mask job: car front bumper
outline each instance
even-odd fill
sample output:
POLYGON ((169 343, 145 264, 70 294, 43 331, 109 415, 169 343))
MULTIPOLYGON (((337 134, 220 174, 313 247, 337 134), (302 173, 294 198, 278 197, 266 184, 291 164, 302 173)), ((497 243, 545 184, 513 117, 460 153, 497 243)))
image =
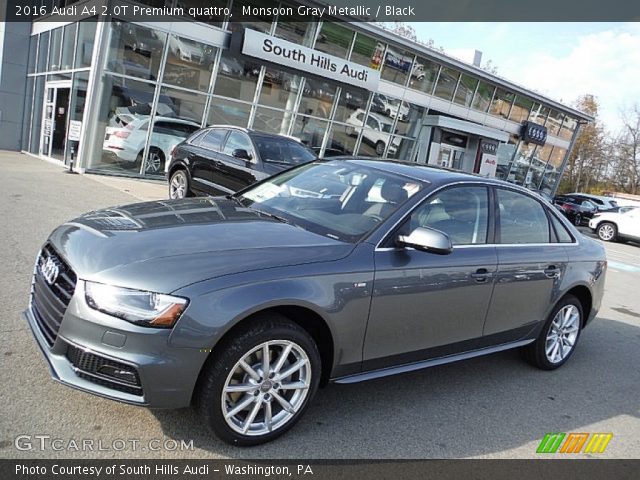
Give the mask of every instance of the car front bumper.
POLYGON ((77 289, 68 306, 53 344, 49 344, 36 317, 41 318, 32 301, 22 315, 29 326, 41 351, 48 363, 53 379, 65 385, 106 398, 136 405, 158 408, 182 408, 190 405, 193 391, 201 368, 208 354, 206 350, 172 347, 170 343, 171 330, 140 327, 90 309, 80 297, 84 298, 83 282, 78 282, 77 289), (104 364, 125 368, 136 373, 138 386, 95 370, 95 366, 104 364), (83 358, 82 362, 77 362, 78 354, 83 358))

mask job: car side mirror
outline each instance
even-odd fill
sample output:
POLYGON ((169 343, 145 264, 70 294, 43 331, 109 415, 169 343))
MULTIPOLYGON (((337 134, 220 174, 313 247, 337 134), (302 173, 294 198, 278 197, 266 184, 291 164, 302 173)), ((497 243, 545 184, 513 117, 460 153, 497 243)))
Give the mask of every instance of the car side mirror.
POLYGON ((417 227, 408 235, 399 235, 397 238, 397 245, 404 247, 411 247, 416 249, 422 251, 443 255, 449 254, 453 251, 453 247, 450 238, 444 233, 440 231, 423 227, 417 227))
POLYGON ((232 151, 232 156, 235 158, 246 160, 251 160, 251 156, 247 150, 243 149, 236 149, 232 151))

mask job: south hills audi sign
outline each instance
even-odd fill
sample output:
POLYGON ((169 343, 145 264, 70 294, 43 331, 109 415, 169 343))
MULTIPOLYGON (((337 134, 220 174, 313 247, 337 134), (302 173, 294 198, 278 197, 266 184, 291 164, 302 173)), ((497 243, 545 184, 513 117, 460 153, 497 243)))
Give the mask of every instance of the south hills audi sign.
POLYGON ((242 46, 242 54, 254 57, 259 59, 299 70, 372 91, 377 91, 380 75, 378 71, 367 67, 284 40, 252 30, 246 29, 244 33, 244 40, 242 46))

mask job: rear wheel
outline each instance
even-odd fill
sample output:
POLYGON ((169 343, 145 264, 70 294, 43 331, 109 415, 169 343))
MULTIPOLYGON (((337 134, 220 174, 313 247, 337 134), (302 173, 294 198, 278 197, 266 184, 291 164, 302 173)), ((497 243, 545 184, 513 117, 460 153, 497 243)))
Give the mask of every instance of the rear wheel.
POLYGON ((306 410, 318 387, 320 376, 320 356, 316 345, 308 333, 296 324, 277 314, 270 314, 261 317, 238 332, 221 345, 205 367, 196 399, 198 409, 205 423, 222 439, 231 444, 247 446, 260 444, 273 440, 287 431, 295 424, 306 410))
POLYGON ((582 217, 580 213, 577 213, 574 218, 574 225, 576 226, 580 226, 582 223, 582 217))
POLYGON ((608 222, 603 222, 598 226, 596 231, 599 238, 604 241, 616 241, 617 235, 617 228, 615 224, 608 222))
POLYGON ((538 368, 546 370, 553 370, 563 365, 573 353, 581 332, 581 326, 583 322, 583 313, 582 306, 578 299, 572 295, 567 295, 558 303, 549 316, 543 328, 535 342, 522 348, 522 353, 525 360, 538 368))
POLYGON ((171 176, 169 183, 169 197, 172 199, 179 199, 191 196, 188 177, 186 171, 178 168, 171 176))
MULTIPOLYGON (((150 174, 158 174, 163 172, 164 166, 165 161, 164 154, 159 148, 155 147, 150 147, 145 165, 145 173, 150 174)), ((138 156, 141 158, 142 157, 142 153, 138 156)))

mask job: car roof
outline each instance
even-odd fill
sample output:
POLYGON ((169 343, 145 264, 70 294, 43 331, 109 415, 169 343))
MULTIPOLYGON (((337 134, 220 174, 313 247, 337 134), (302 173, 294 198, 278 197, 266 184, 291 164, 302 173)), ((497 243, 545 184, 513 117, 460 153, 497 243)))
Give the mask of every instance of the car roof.
POLYGON ((536 196, 540 196, 538 193, 512 183, 493 178, 490 178, 477 174, 468 173, 436 166, 406 161, 353 156, 339 156, 333 157, 329 160, 324 160, 325 163, 338 162, 345 162, 354 163, 410 178, 428 182, 434 185, 441 185, 458 182, 480 182, 500 186, 506 186, 512 189, 516 189, 536 196))
POLYGON ((244 132, 251 136, 257 136, 287 139, 294 141, 298 143, 302 143, 299 139, 294 136, 273 133, 250 129, 243 127, 239 127, 234 125, 220 124, 213 124, 206 127, 206 129, 215 128, 220 128, 231 129, 244 132))

